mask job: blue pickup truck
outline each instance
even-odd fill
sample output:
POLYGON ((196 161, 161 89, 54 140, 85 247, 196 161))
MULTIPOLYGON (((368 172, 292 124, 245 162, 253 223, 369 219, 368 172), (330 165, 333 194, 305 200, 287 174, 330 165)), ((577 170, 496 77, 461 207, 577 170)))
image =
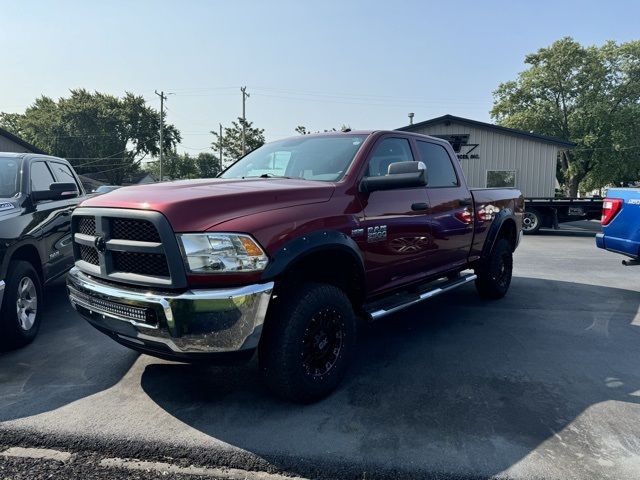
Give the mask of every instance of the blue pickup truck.
POLYGON ((628 256, 631 259, 623 260, 624 265, 640 265, 640 188, 617 188, 608 190, 607 198, 603 201, 602 217, 601 221, 603 232, 596 236, 596 243, 597 247, 628 256))

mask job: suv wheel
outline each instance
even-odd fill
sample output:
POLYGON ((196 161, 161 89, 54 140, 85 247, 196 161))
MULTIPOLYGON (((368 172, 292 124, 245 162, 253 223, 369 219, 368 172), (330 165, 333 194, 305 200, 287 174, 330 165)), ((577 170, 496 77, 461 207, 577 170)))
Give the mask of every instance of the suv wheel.
POLYGON ((498 299, 505 296, 509 288, 512 277, 513 262, 511 245, 506 239, 502 238, 497 240, 492 251, 481 267, 476 270, 477 278, 475 282, 476 288, 481 297, 489 299, 498 299))
POLYGON ((267 385, 278 396, 298 403, 308 403, 321 399, 333 391, 344 377, 355 349, 356 333, 356 320, 349 298, 339 289, 330 285, 311 283, 279 296, 270 315, 259 348, 259 364, 267 385))
POLYGON ((40 322, 42 306, 42 286, 39 276, 31 264, 25 261, 11 261, 8 271, 3 301, 0 312, 0 346, 4 349, 11 349, 23 346, 31 342, 36 336, 40 326, 40 322))

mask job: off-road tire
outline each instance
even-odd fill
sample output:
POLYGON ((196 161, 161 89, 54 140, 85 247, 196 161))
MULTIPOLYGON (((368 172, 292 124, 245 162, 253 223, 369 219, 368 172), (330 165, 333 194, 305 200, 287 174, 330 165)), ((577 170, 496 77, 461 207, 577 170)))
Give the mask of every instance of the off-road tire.
POLYGON ((509 288, 512 279, 513 259, 513 254, 510 243, 505 238, 499 238, 489 255, 476 270, 477 279, 475 281, 476 288, 480 296, 487 299, 499 299, 505 296, 509 288))
POLYGON ((534 209, 526 209, 524 213, 523 222, 523 234, 536 234, 540 229, 542 225, 543 221, 543 216, 538 210, 534 209))
POLYGON ((309 403, 319 400, 334 391, 344 377, 352 358, 356 343, 356 318, 351 304, 345 293, 335 286, 316 283, 307 283, 279 294, 268 316, 258 352, 259 367, 266 384, 273 393, 282 398, 298 403, 309 403), (309 365, 316 361, 324 362, 319 335, 313 333, 318 331, 318 325, 328 325, 325 330, 336 334, 326 335, 329 349, 324 352, 331 358, 322 367, 311 372, 309 365), (324 374, 317 374, 322 370, 330 363, 331 365, 324 374), (312 337, 318 342, 311 346, 309 342, 312 337))
POLYGON ((3 301, 0 312, 0 349, 9 350, 25 346, 34 340, 40 327, 40 321, 43 309, 43 291, 40 278, 32 264, 26 261, 17 260, 10 262, 7 274, 3 301), (17 306, 20 286, 24 279, 29 279, 33 285, 36 297, 37 306, 32 323, 28 329, 23 328, 19 319, 17 306))

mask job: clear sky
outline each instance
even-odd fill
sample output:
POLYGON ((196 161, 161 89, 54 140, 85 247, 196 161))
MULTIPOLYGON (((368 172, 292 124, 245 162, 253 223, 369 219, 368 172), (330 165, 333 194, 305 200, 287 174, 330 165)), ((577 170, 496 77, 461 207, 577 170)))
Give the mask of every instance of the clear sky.
POLYGON ((437 1, 230 1, 61 1, 0 0, 0 111, 21 112, 39 95, 65 96, 71 88, 80 87, 120 95, 127 91, 144 95, 155 108, 160 106, 154 90, 169 91, 168 120, 183 132, 182 150, 194 154, 208 149, 213 137, 208 132, 242 114, 240 85, 248 86, 247 118, 264 130, 268 140, 293 135, 295 126, 302 124, 315 131, 348 124, 355 129, 395 128, 408 124, 407 112, 415 112, 415 122, 448 113, 488 122, 494 88, 524 69, 523 56, 568 35, 585 44, 599 44, 610 39, 621 42, 640 38, 640 1, 437 1))

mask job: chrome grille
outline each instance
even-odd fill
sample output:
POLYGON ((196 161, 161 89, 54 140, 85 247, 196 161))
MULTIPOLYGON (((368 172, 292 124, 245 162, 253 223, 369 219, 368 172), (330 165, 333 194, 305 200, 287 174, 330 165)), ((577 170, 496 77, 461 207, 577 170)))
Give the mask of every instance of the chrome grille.
POLYGON ((159 242, 161 241, 157 230, 151 222, 143 220, 120 218, 110 219, 111 227, 111 238, 149 242, 159 242))
POLYGON ((169 272, 165 255, 161 254, 130 252, 113 251, 112 256, 115 270, 122 272, 163 277, 169 277, 169 272))

